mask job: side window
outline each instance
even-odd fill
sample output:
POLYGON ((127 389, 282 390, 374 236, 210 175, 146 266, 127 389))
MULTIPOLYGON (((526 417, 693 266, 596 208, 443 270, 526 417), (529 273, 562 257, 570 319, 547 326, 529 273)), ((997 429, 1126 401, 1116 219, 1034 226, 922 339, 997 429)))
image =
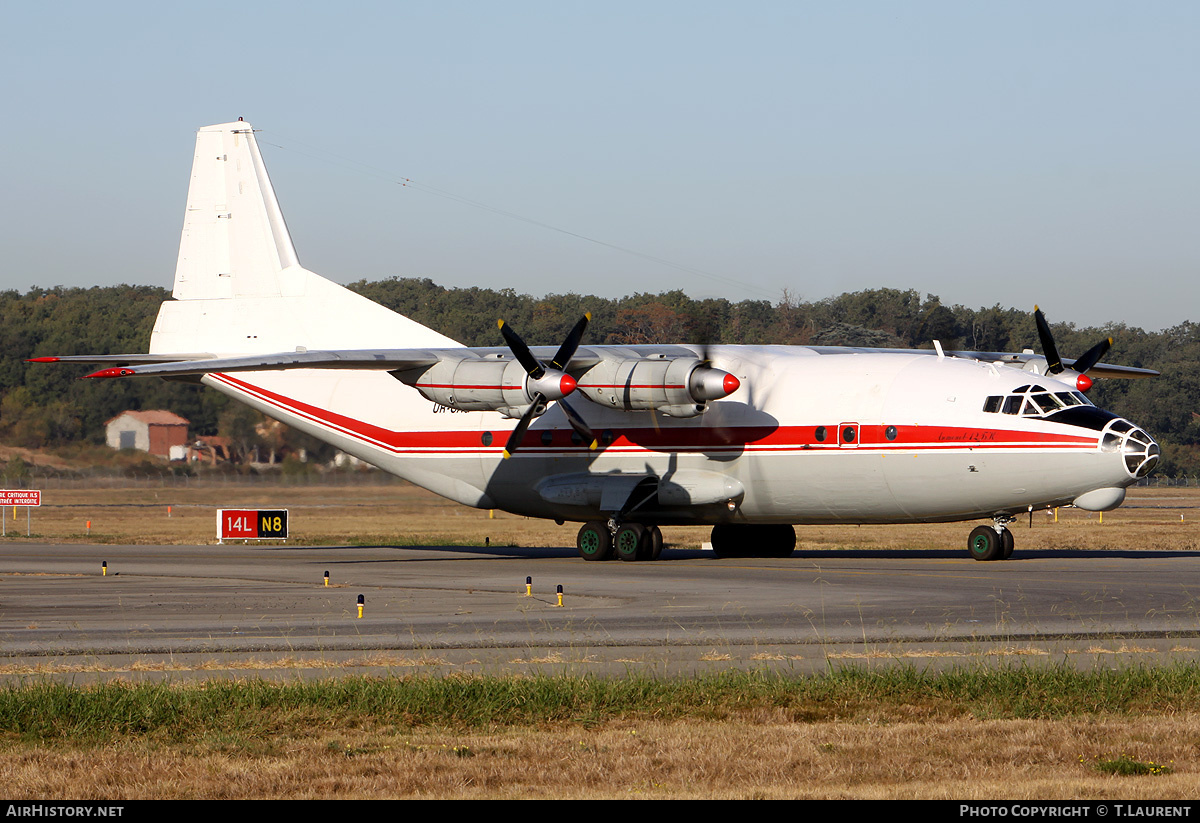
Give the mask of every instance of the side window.
POLYGON ((1010 395, 1005 399, 1002 411, 1005 414, 1015 415, 1019 414, 1022 402, 1025 398, 1020 395, 1010 395))
POLYGON ((1003 398, 1000 396, 990 396, 986 398, 983 408, 983 411, 989 413, 1000 413, 1003 398))

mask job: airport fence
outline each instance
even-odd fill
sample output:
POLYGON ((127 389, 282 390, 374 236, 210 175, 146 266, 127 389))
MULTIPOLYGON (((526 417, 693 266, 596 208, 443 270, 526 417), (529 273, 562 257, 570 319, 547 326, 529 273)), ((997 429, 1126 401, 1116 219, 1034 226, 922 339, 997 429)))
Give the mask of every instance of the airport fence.
POLYGON ((31 466, 26 475, 19 477, 0 477, 0 482, 5 488, 54 490, 116 488, 156 488, 285 487, 330 486, 360 487, 371 486, 408 485, 406 481, 379 470, 332 471, 293 473, 274 471, 240 473, 236 472, 186 472, 142 470, 107 471, 101 470, 64 472, 31 466))
POLYGON ((1171 477, 1153 475, 1149 477, 1140 479, 1135 485, 1139 487, 1195 487, 1200 486, 1200 476, 1192 475, 1193 476, 1183 475, 1176 477, 1171 477))

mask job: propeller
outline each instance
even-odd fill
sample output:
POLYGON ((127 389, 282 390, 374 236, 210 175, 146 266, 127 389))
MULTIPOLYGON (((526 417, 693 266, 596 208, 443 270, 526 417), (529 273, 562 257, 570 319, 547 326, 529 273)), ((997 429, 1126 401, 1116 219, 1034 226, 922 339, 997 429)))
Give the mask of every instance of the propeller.
POLYGON ((565 371, 580 342, 592 315, 585 313, 568 334, 549 364, 544 364, 535 357, 520 336, 502 318, 497 323, 507 345, 528 375, 527 388, 534 393, 531 403, 510 435, 504 449, 504 459, 509 458, 520 446, 533 417, 543 413, 547 404, 552 401, 559 402, 569 423, 585 442, 590 443, 589 450, 597 449, 598 442, 594 434, 580 415, 566 402, 565 397, 576 389, 576 380, 565 371))
POLYGON ((738 390, 741 384, 739 379, 734 375, 719 369, 714 368, 712 364, 710 334, 706 327, 698 343, 700 362, 689 378, 689 389, 692 396, 701 402, 723 398, 738 390))
MULTIPOLYGON (((1035 305, 1035 320, 1042 349, 1047 361, 1046 374, 1056 375, 1066 370, 1059 355, 1049 326, 1040 308, 1035 305)), ((1092 347, 1073 363, 1072 370, 1077 373, 1076 386, 1080 391, 1085 392, 1092 386, 1093 382, 1085 373, 1095 366, 1112 345, 1113 339, 1109 336, 1092 347)))

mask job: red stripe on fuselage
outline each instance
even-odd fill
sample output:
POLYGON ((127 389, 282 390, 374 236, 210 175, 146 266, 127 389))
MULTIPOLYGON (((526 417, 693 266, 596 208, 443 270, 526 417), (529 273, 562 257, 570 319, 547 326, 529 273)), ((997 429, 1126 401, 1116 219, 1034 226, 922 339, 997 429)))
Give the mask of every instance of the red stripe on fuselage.
MULTIPOLYGON (((938 426, 896 425, 896 439, 886 439, 886 424, 858 425, 855 444, 838 444, 839 425, 831 424, 824 426, 641 427, 612 430, 613 439, 603 449, 619 453, 744 451, 767 452, 880 450, 915 451, 958 449, 1095 449, 1097 436, 1047 432, 938 426), (826 429, 825 441, 817 440, 817 429, 826 429)), ((484 446, 481 440, 484 430, 398 432, 311 405, 217 372, 209 376, 285 411, 395 453, 497 454, 510 429, 491 431, 494 446, 484 446)), ((529 431, 521 453, 569 452, 588 453, 588 444, 571 442, 571 428, 529 431), (550 444, 542 443, 541 434, 550 431, 550 444)))

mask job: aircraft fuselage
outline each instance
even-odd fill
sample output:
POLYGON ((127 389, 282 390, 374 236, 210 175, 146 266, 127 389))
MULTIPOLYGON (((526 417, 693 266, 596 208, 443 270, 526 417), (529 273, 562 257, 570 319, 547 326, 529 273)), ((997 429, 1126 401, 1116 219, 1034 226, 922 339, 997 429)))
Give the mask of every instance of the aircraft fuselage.
POLYGON ((208 376, 210 384, 380 467, 461 503, 537 517, 581 521, 607 516, 625 504, 639 477, 679 478, 678 495, 660 494, 640 506, 640 514, 660 523, 895 523, 967 520, 1067 504, 1099 489, 1123 490, 1153 466, 1144 432, 1085 402, 1073 387, 1048 376, 965 359, 882 353, 818 355, 802 347, 723 346, 712 349, 713 364, 739 377, 740 389, 690 420, 608 409, 593 403, 576 403, 602 444, 590 452, 555 406, 531 425, 522 450, 505 461, 500 448, 515 422, 496 412, 461 412, 430 402, 384 373, 301 371, 208 376), (1003 413, 1003 404, 1024 386, 1024 395, 1068 397, 1047 414, 1003 413), (984 411, 989 398, 1000 398, 1001 411, 984 411))

